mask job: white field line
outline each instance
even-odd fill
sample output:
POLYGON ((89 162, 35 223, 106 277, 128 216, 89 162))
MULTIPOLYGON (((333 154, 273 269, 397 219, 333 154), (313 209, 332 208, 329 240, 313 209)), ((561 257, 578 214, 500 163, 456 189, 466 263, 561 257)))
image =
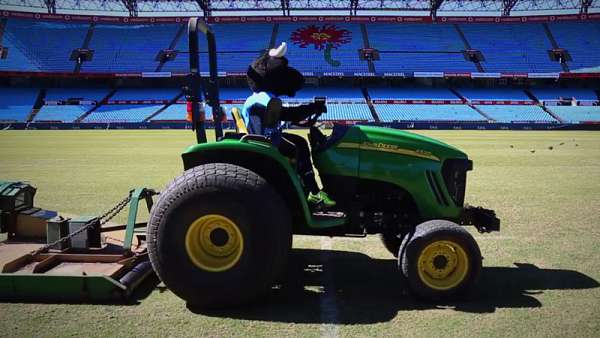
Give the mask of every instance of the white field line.
POLYGON ((335 300, 335 295, 336 291, 331 270, 329 263, 330 259, 330 254, 329 252, 332 248, 332 244, 333 240, 329 237, 321 237, 321 242, 320 244, 322 252, 321 256, 323 265, 323 273, 322 277, 323 293, 320 298, 321 318, 322 323, 320 329, 322 337, 331 338, 335 338, 339 337, 338 328, 336 324, 338 321, 338 312, 335 300))

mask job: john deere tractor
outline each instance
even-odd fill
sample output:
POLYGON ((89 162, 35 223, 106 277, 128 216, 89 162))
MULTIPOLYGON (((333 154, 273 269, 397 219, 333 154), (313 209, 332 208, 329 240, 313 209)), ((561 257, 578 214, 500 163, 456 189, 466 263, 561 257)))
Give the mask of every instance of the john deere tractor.
MULTIPOLYGON (((405 277, 412 292, 422 298, 434 300, 460 296, 473 288, 481 269, 482 259, 477 243, 464 226, 472 225, 481 232, 498 231, 500 222, 492 210, 464 206, 467 171, 472 170, 472 162, 465 153, 445 143, 420 135, 381 127, 336 125, 329 137, 312 127, 309 134, 314 163, 319 172, 324 188, 338 204, 332 209, 319 209, 307 204, 305 190, 294 168, 294 159, 282 155, 267 137, 245 133, 237 111, 238 132, 223 134, 220 122, 224 119, 218 95, 215 40, 210 28, 197 18, 192 18, 188 23, 191 74, 189 78, 188 99, 198 143, 191 146, 182 154, 185 171, 168 185, 153 208, 148 226, 148 246, 152 265, 164 284, 181 298, 198 308, 224 308, 249 303, 268 292, 284 269, 294 234, 329 236, 363 236, 380 233, 384 245, 398 260, 400 273, 405 277), (207 38, 210 76, 201 78, 199 69, 198 34, 200 30, 207 38), (201 106, 203 101, 212 107, 217 141, 207 142, 201 106)), ((307 119, 308 126, 315 126, 317 115, 307 119)), ((278 107, 268 107, 267 115, 276 114, 278 107)))

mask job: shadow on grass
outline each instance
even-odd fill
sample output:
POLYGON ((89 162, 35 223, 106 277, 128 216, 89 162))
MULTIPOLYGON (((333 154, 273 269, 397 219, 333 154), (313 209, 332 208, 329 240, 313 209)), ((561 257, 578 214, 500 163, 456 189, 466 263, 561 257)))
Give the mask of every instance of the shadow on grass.
POLYGON ((421 310, 450 307, 458 311, 481 313, 493 312, 498 308, 533 308, 542 306, 539 300, 532 296, 547 290, 586 289, 600 286, 599 282, 584 274, 570 270, 539 269, 535 265, 515 263, 515 267, 484 267, 477 289, 467 301, 451 303, 432 303, 417 299, 408 294, 406 285, 397 268, 396 259, 374 259, 360 253, 340 251, 294 249, 291 255, 286 276, 281 287, 273 289, 265 303, 246 308, 213 312, 203 312, 190 308, 194 312, 209 316, 253 320, 296 323, 324 323, 355 324, 385 322, 391 320, 401 311, 421 310), (336 310, 324 310, 332 307, 336 310))

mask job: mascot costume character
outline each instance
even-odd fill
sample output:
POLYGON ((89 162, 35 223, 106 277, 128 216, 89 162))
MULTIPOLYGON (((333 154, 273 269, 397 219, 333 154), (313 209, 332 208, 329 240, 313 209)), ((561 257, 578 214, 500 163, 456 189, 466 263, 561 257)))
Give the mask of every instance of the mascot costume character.
POLYGON ((283 42, 278 48, 270 50, 254 61, 249 67, 247 73, 247 79, 249 86, 253 93, 245 102, 241 114, 249 133, 267 136, 280 151, 284 155, 296 159, 296 169, 308 191, 308 203, 333 207, 335 203, 324 191, 320 190, 314 176, 308 143, 302 136, 281 132, 282 121, 297 123, 311 115, 326 112, 325 102, 316 102, 293 107, 283 107, 280 96, 294 97, 297 91, 304 86, 304 77, 299 71, 289 65, 286 57, 287 45, 283 42), (274 110, 278 112, 277 117, 267 113, 274 110))

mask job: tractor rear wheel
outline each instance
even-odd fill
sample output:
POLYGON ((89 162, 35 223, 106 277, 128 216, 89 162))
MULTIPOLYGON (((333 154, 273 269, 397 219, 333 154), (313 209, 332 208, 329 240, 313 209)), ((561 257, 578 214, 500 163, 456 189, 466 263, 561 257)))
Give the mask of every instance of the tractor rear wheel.
POLYGON ((482 260, 479 247, 471 235, 462 227, 454 223, 443 220, 431 220, 417 226, 413 235, 406 235, 399 251, 399 266, 412 291, 422 298, 433 300, 442 300, 456 297, 471 291, 477 280, 482 266, 482 260))
POLYGON ((268 182, 252 171, 235 165, 220 163, 212 163, 189 169, 167 186, 152 210, 148 224, 148 250, 153 267, 160 278, 171 291, 197 309, 211 309, 236 306, 248 303, 263 295, 270 289, 285 266, 292 240, 289 211, 282 199, 268 182))

